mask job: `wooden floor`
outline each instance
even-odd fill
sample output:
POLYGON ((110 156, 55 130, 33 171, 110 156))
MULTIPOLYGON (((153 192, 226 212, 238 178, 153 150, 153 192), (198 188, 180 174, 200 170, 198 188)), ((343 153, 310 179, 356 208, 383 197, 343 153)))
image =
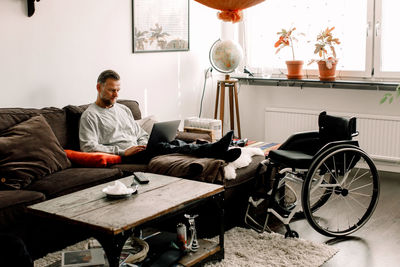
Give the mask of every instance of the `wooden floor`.
MULTIPOLYGON (((306 220, 299 220, 290 224, 292 229, 297 231, 301 238, 318 242, 324 242, 336 247, 340 250, 335 256, 322 266, 329 267, 345 266, 348 267, 382 267, 400 266, 400 173, 388 172, 380 172, 380 182, 381 186, 380 197, 377 207, 373 215, 367 223, 359 230, 345 239, 341 240, 334 239, 321 235, 311 228, 306 220)), ((285 228, 274 226, 273 230, 285 234, 285 228)))

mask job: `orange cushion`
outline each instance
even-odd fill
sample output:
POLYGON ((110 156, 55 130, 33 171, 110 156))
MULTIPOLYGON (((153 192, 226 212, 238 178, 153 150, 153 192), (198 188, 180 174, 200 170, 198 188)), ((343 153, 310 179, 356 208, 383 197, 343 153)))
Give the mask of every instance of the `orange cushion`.
POLYGON ((71 150, 65 150, 66 153, 69 160, 75 164, 85 167, 105 167, 109 165, 121 163, 121 157, 122 156, 105 153, 99 152, 83 152, 71 150))

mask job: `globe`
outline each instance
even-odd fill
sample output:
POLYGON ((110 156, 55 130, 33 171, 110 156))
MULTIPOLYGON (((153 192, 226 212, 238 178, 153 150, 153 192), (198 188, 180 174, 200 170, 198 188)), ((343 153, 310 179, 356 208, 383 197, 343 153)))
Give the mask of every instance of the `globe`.
POLYGON ((243 51, 241 47, 238 43, 231 40, 222 40, 218 39, 211 47, 209 55, 211 64, 213 68, 222 73, 231 73, 236 69, 243 58, 243 51))

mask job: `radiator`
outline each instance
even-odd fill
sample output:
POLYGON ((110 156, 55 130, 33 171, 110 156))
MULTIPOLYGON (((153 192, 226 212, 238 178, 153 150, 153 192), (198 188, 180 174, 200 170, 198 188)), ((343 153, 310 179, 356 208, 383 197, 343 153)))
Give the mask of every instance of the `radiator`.
MULTIPOLYGON (((400 118, 392 116, 386 116, 366 114, 356 114, 332 112, 326 111, 330 115, 346 117, 351 117, 353 116, 357 118, 357 129, 360 135, 353 139, 359 140, 360 148, 367 152, 371 157, 377 160, 392 162, 400 162, 400 118)), ((271 142, 283 142, 293 133, 305 131, 318 131, 318 116, 321 111, 284 108, 273 108, 267 107, 265 110, 265 140, 271 142)))

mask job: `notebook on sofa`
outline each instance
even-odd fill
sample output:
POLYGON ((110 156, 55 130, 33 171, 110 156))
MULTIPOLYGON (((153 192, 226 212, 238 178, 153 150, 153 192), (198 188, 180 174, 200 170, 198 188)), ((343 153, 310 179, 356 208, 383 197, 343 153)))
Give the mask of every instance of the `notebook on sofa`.
POLYGON ((163 142, 167 142, 167 143, 171 141, 175 138, 180 122, 180 120, 172 120, 174 121, 159 122, 154 124, 153 128, 152 129, 146 149, 149 150, 153 149, 158 143, 163 142))

